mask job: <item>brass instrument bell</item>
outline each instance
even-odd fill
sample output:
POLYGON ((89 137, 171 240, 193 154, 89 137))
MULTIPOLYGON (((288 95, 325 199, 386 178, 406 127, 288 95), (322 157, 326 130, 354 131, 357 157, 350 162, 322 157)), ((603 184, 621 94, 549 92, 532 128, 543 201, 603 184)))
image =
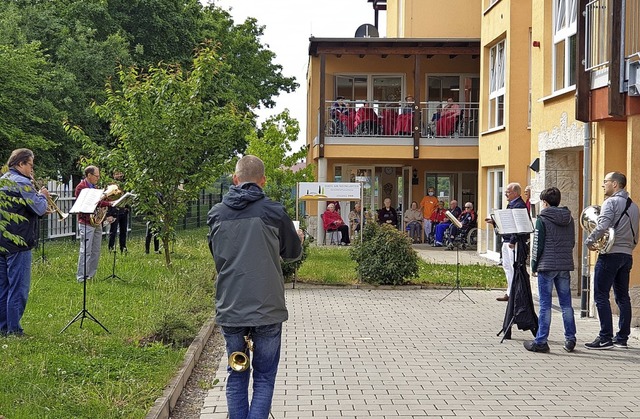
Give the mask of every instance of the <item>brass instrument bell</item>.
POLYGON ((246 350, 253 351, 254 349, 254 345, 252 340, 250 336, 244 336, 245 341, 246 345, 244 352, 240 351, 233 352, 228 359, 228 363, 230 367, 233 371, 240 372, 246 371, 250 365, 250 358, 246 351, 246 350))

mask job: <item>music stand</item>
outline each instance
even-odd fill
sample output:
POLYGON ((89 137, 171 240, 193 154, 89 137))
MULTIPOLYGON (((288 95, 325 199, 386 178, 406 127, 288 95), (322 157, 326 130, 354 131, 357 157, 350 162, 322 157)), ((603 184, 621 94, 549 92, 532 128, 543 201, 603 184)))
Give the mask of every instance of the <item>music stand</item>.
MULTIPOLYGON (((92 214, 97 206, 103 195, 103 189, 87 188, 81 190, 80 194, 69 213, 92 214)), ((85 318, 91 319, 104 329, 108 333, 110 333, 106 327, 99 322, 86 308, 87 296, 87 241, 88 241, 86 233, 88 224, 84 223, 85 234, 84 235, 84 243, 83 286, 83 307, 77 314, 60 332, 61 335, 69 326, 78 320, 80 320, 81 329, 85 318)))
MULTIPOLYGON (((475 303, 464 291, 461 286, 459 275, 460 262, 459 261, 459 246, 455 246, 456 248, 456 276, 455 285, 448 294, 438 301, 441 302, 445 299, 455 291, 458 290, 458 296, 460 300, 460 292, 466 296, 472 303, 475 303)), ((444 215, 451 221, 452 225, 455 225, 458 229, 462 229, 462 224, 451 212, 447 210, 444 215)))
MULTIPOLYGON (((112 203, 112 207, 122 208, 130 204, 137 195, 128 192, 121 197, 121 198, 117 200, 112 203)), ((116 255, 117 253, 114 248, 113 255, 112 272, 113 273, 102 279, 104 280, 111 279, 115 279, 124 280, 115 273, 116 261, 116 255)), ((113 222, 118 222, 116 216, 116 221, 113 222)))

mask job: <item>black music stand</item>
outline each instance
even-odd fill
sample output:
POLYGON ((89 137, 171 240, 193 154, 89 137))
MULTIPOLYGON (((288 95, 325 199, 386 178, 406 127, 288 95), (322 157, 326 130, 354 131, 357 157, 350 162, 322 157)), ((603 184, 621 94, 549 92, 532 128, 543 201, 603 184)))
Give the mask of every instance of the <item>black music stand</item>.
MULTIPOLYGON (((83 307, 77 314, 60 332, 61 335, 69 326, 78 320, 80 320, 80 327, 82 328, 84 319, 87 318, 91 319, 104 329, 108 333, 110 333, 108 329, 88 311, 86 307, 87 297, 87 268, 86 264, 87 260, 87 241, 88 241, 86 233, 87 229, 87 223, 84 224, 85 233, 83 247, 84 245, 83 284, 83 307)), ((81 192, 76 202, 69 212, 89 215, 93 213, 102 196, 104 190, 92 188, 84 188, 81 192)))
MULTIPOLYGON (((459 245, 456 245, 456 275, 455 286, 451 289, 449 293, 439 300, 440 303, 455 291, 457 290, 459 299, 460 299, 460 292, 466 296, 472 303, 475 303, 464 291, 461 286, 461 282, 459 276, 459 270, 460 266, 459 257, 459 245)), ((463 224, 449 211, 445 212, 446 217, 450 220, 453 226, 454 225, 461 230, 463 224)))
MULTIPOLYGON (((125 206, 130 204, 137 195, 130 193, 126 193, 119 199, 113 202, 111 206, 119 208, 124 208, 125 206)), ((115 273, 116 261, 116 252, 114 247, 113 254, 112 274, 111 274, 102 280, 111 279, 115 279, 124 280, 115 273)), ((114 222, 118 222, 117 216, 114 222)), ((110 228, 114 227, 112 223, 110 228)))
POLYGON ((114 248, 113 253, 112 273, 103 279, 103 280, 112 279, 116 279, 123 280, 122 278, 115 273, 116 261, 116 255, 117 253, 114 248))

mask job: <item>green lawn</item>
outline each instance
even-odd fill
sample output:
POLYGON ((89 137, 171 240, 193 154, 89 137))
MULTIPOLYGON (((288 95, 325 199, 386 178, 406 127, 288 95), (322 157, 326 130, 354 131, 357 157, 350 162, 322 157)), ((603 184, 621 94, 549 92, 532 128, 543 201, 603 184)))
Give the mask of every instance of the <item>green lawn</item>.
MULTIPOLYGON (((40 251, 35 251, 30 299, 22 323, 27 337, 0 337, 0 415, 9 419, 26 418, 143 418, 181 364, 186 348, 201 326, 213 313, 214 265, 206 243, 206 228, 179 232, 172 256, 173 270, 164 267, 164 255, 144 254, 142 237, 133 237, 128 241, 129 255, 117 255, 116 273, 123 279, 104 279, 112 273, 112 255, 108 253, 104 242, 98 275, 87 284, 87 308, 111 333, 106 332, 89 318, 74 323, 63 333, 59 333, 82 308, 82 284, 76 283, 75 274, 79 243, 72 241, 48 242, 45 248, 47 260, 43 264, 40 251)), ((349 257, 348 248, 310 246, 309 257, 299 271, 300 281, 333 285, 357 284, 355 264, 349 257)), ((498 266, 462 266, 460 270, 462 285, 480 288, 502 286, 504 275, 498 266)), ((451 286, 455 277, 455 266, 420 264, 419 278, 411 280, 413 284, 451 286)))

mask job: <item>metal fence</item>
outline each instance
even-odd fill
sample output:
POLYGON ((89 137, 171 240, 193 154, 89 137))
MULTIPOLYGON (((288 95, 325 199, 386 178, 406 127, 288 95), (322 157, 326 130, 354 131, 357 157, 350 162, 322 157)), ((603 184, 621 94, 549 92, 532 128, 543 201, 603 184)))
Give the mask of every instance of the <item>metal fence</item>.
MULTIPOLYGON (((201 227, 206 225, 208 210, 221 200, 221 193, 216 193, 201 191, 197 199, 192 201, 188 205, 187 212, 176 228, 179 230, 183 230, 201 227)), ((41 239, 48 240, 67 237, 72 238, 78 237, 77 224, 77 217, 73 214, 69 214, 66 218, 62 219, 59 215, 54 213, 43 217, 41 221, 40 232, 41 239)), ((57 196, 56 204, 62 213, 67 213, 73 206, 75 199, 74 194, 73 181, 71 180, 66 184, 55 181, 49 181, 46 188, 57 196)), ((144 234, 146 227, 146 222, 143 215, 134 213, 130 213, 130 217, 128 225, 130 234, 144 234)))

